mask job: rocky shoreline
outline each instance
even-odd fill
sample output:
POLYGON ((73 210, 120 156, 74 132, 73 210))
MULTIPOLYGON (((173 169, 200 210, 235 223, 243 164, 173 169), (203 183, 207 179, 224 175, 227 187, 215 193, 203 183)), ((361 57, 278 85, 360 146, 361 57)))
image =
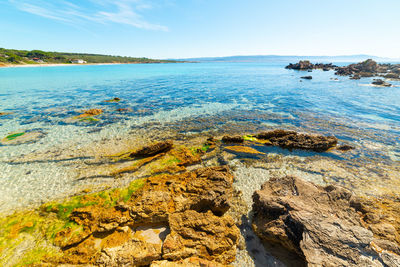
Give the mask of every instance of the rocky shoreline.
MULTIPOLYGON (((251 211, 246 206, 246 201, 240 189, 235 187, 236 173, 230 152, 249 158, 264 154, 260 147, 279 147, 288 151, 299 150, 321 152, 336 150, 340 153, 346 153, 337 137, 303 133, 278 129, 249 135, 226 135, 222 138, 208 137, 196 143, 179 144, 171 140, 162 140, 115 153, 111 152, 103 156, 86 173, 95 176, 100 174, 119 179, 130 176, 131 181, 127 186, 93 192, 83 191, 79 194, 62 200, 46 203, 34 210, 20 211, 0 219, 0 263, 5 266, 26 265, 51 266, 55 265, 134 266, 224 266, 235 263, 235 258, 243 252, 254 237, 244 232, 251 225, 268 252, 276 258, 274 266, 281 266, 297 264, 314 266, 327 265, 355 266, 365 264, 372 266, 397 266, 399 259, 400 207, 394 198, 361 197, 337 185, 320 186, 291 176, 275 176, 269 177, 258 174, 257 180, 265 181, 262 189, 254 192, 251 211), (296 255, 294 260, 288 261, 288 255, 296 255)), ((261 242, 245 254, 254 257, 261 252, 261 242)))
MULTIPOLYGON (((284 68, 289 69, 304 71, 311 71, 314 69, 321 69, 325 71, 335 70, 335 75, 342 76, 347 76, 353 80, 358 80, 362 78, 369 77, 381 77, 385 79, 392 80, 400 80, 400 64, 391 64, 387 63, 379 64, 371 59, 369 59, 362 62, 341 67, 334 65, 331 63, 326 64, 322 63, 318 63, 314 64, 309 61, 305 60, 294 64, 291 63, 284 68)), ((376 79, 371 85, 382 87, 389 87, 393 85, 381 79, 376 79)))

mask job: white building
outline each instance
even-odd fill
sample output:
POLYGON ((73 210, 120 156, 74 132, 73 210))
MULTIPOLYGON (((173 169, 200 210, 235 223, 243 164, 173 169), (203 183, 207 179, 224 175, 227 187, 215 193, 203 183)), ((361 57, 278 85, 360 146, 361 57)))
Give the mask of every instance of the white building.
POLYGON ((87 63, 87 62, 81 59, 75 59, 70 61, 72 62, 70 63, 78 64, 82 64, 87 63))

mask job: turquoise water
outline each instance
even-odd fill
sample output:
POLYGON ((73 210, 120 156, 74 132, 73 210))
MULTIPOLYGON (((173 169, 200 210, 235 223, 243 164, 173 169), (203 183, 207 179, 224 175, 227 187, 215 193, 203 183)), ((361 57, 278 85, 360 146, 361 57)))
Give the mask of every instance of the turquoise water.
MULTIPOLYGON (((146 123, 155 122, 172 126, 186 120, 204 118, 225 118, 267 127, 272 125, 288 128, 297 128, 309 131, 336 135, 342 140, 363 147, 351 157, 365 156, 378 158, 388 162, 398 162, 400 158, 399 138, 400 132, 400 87, 381 88, 368 86, 373 78, 350 80, 346 77, 336 77, 333 71, 326 72, 315 70, 311 73, 283 69, 287 63, 198 63, 176 64, 110 65, 20 68, 0 68, 0 111, 13 113, 0 117, 0 139, 14 132, 36 131, 43 134, 42 138, 33 143, 0 146, 0 205, 6 206, 15 199, 15 195, 24 192, 26 198, 41 198, 45 195, 54 195, 64 190, 68 182, 67 167, 53 163, 28 162, 16 164, 16 160, 31 153, 45 151, 57 146, 80 146, 91 141, 127 134, 134 129, 146 127, 146 123), (97 122, 72 121, 68 119, 92 108, 102 108, 104 112, 97 122), (103 101, 116 97, 123 99, 118 103, 107 103, 103 101), (314 79, 301 81, 300 76, 312 75, 314 79), (115 112, 119 108, 129 108, 128 112, 115 112)), ((203 129, 210 130, 214 125, 209 123, 203 129)), ((400 86, 400 81, 391 81, 395 86, 400 86)))

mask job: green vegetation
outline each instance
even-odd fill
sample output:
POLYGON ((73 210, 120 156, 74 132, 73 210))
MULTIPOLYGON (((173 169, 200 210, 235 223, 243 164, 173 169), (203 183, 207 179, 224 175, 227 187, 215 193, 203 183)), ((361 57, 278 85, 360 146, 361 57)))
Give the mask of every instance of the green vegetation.
POLYGON ((177 61, 167 60, 157 60, 145 58, 126 57, 106 55, 94 54, 71 53, 55 52, 47 52, 39 50, 31 50, 33 51, 8 49, 0 48, 0 64, 35 64, 42 63, 61 64, 65 64, 72 63, 73 60, 82 60, 88 63, 174 63, 177 61))
POLYGON ((16 139, 16 138, 25 134, 24 132, 20 132, 22 133, 17 133, 6 136, 6 139, 11 141, 12 140, 16 139))

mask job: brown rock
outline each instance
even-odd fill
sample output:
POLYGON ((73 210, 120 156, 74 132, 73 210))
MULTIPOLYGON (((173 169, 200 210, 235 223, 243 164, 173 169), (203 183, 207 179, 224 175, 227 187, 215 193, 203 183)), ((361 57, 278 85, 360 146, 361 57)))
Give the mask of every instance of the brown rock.
POLYGON ((335 149, 342 151, 348 151, 354 149, 354 147, 350 145, 341 145, 339 146, 335 149))
POLYGON ((230 216, 219 217, 214 215, 209 211, 206 213, 201 213, 191 210, 184 211, 186 212, 172 214, 169 218, 169 224, 172 232, 167 237, 163 246, 163 258, 174 261, 189 257, 196 256, 209 260, 213 260, 225 264, 231 263, 235 258, 237 245, 240 233, 233 220, 230 216))
POLYGON ((271 141, 267 145, 279 146, 283 148, 292 149, 297 149, 312 150, 318 152, 322 152, 327 150, 337 145, 337 138, 333 136, 312 135, 299 133, 292 131, 288 131, 279 129, 271 131, 260 133, 255 136, 259 139, 263 139, 271 141))
POLYGON ((244 142, 244 138, 241 136, 224 136, 222 139, 223 142, 226 143, 242 143, 244 142))
POLYGON ((102 114, 103 112, 103 110, 101 109, 90 109, 85 111, 84 112, 84 113, 80 115, 77 116, 77 118, 83 118, 92 116, 96 116, 102 114))
POLYGON ((384 266, 383 262, 400 262, 400 257, 394 254, 385 254, 385 259, 370 246, 373 239, 372 232, 363 227, 360 222, 360 218, 356 211, 352 208, 353 196, 348 190, 333 185, 324 187, 313 184, 294 177, 285 177, 280 179, 272 178, 262 186, 261 190, 255 192, 253 196, 254 204, 253 203, 254 218, 253 227, 258 236, 264 241, 277 243, 289 250, 296 252, 310 266, 384 266))

